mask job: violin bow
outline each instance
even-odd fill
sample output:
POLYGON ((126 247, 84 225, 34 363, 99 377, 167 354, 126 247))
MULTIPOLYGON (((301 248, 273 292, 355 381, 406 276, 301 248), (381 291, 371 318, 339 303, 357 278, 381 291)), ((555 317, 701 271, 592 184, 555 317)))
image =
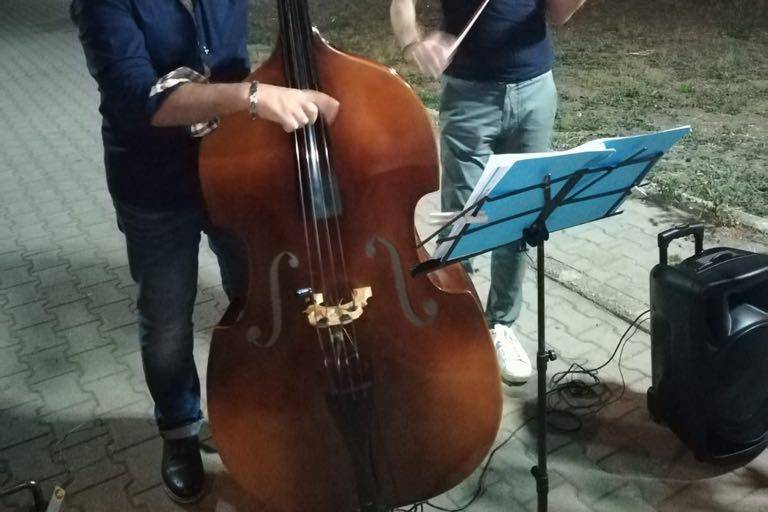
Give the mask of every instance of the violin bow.
POLYGON ((449 49, 449 59, 453 57, 458 48, 487 6, 490 2, 490 0, 484 0, 466 26, 456 39, 449 49))

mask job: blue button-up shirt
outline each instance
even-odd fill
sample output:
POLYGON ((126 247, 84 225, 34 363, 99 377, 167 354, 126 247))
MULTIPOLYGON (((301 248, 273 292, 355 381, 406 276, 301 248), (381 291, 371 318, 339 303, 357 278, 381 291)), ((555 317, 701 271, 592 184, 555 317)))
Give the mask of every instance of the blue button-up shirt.
POLYGON ((214 82, 230 82, 242 80, 248 75, 250 65, 246 46, 247 30, 247 0, 72 0, 72 16, 78 27, 89 70, 97 82, 101 96, 100 111, 103 116, 102 130, 108 186, 115 199, 142 206, 170 209, 199 204, 200 198, 197 159, 199 141, 191 136, 186 128, 161 128, 151 126, 151 119, 173 88, 150 97, 150 90, 160 77, 180 67, 187 67, 206 75, 214 82))

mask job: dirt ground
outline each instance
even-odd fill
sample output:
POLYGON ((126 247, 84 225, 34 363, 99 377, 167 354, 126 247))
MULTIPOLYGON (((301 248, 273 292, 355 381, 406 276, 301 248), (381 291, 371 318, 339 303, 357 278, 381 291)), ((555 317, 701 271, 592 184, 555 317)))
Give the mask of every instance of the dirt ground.
POLYGON ((556 67, 561 94, 557 146, 566 147, 596 135, 613 135, 690 124, 694 130, 681 146, 661 162, 651 178, 671 200, 682 192, 713 202, 715 218, 721 205, 737 206, 758 215, 768 216, 768 4, 763 0, 674 1, 660 0, 650 2, 618 1, 593 1, 569 24, 554 33, 558 59, 556 67))
MULTIPOLYGON (((693 125, 694 133, 658 165, 651 177, 665 200, 678 200, 681 192, 712 202, 713 220, 728 223, 722 205, 738 207, 757 215, 768 216, 768 0, 588 0, 585 6, 566 26, 552 29, 556 55, 555 72, 560 94, 555 148, 568 148, 595 137, 623 135, 687 124, 693 125)), ((380 61, 397 69, 414 87, 428 107, 439 107, 439 82, 419 76, 412 67, 403 61, 394 43, 388 18, 389 0, 310 0, 314 23, 331 42, 342 49, 380 61)), ((254 0, 252 42, 267 46, 272 44, 276 22, 274 0, 254 0)), ((440 26, 439 0, 420 0, 418 4, 420 20, 428 29, 440 26)))

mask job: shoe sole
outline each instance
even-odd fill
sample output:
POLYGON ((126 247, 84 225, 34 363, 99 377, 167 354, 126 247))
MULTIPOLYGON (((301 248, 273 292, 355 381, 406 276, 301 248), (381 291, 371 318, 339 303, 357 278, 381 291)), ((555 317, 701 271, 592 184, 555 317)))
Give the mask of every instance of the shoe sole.
POLYGON ((177 503, 186 505, 195 503, 199 501, 203 498, 206 493, 206 489, 205 484, 198 494, 192 497, 188 498, 183 498, 173 493, 167 485, 164 482, 162 486, 165 492, 171 500, 177 503))
POLYGON ((527 378, 523 380, 516 380, 518 381, 507 379, 509 378, 502 377, 501 379, 504 384, 511 387, 517 387, 525 385, 528 382, 529 378, 527 378))

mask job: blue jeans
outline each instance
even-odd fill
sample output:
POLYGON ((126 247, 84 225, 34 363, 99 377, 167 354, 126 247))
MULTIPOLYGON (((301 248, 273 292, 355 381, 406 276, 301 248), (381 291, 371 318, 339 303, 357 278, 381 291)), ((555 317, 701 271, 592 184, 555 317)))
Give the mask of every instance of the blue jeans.
MULTIPOLYGON (((442 167, 441 190, 441 206, 444 211, 462 211, 490 156, 494 153, 520 153, 549 151, 557 105, 557 93, 552 74, 548 72, 532 79, 518 83, 478 82, 444 76, 440 112, 440 136, 442 167)), ((526 265, 525 244, 511 244, 493 251, 491 261, 491 284, 486 309, 486 318, 490 326, 497 324, 512 325, 518 317, 522 302, 522 286, 526 265)))
POLYGON ((193 355, 193 330, 192 317, 197 288, 199 246, 202 231, 208 235, 209 245, 218 258, 224 290, 231 300, 245 292, 247 265, 247 258, 244 249, 236 238, 211 226, 203 207, 177 211, 156 211, 115 201, 118 225, 126 238, 130 274, 138 286, 138 297, 137 301, 139 336, 143 366, 147 384, 155 404, 155 417, 162 436, 167 439, 177 439, 197 434, 202 420, 200 405, 200 385, 193 355))

